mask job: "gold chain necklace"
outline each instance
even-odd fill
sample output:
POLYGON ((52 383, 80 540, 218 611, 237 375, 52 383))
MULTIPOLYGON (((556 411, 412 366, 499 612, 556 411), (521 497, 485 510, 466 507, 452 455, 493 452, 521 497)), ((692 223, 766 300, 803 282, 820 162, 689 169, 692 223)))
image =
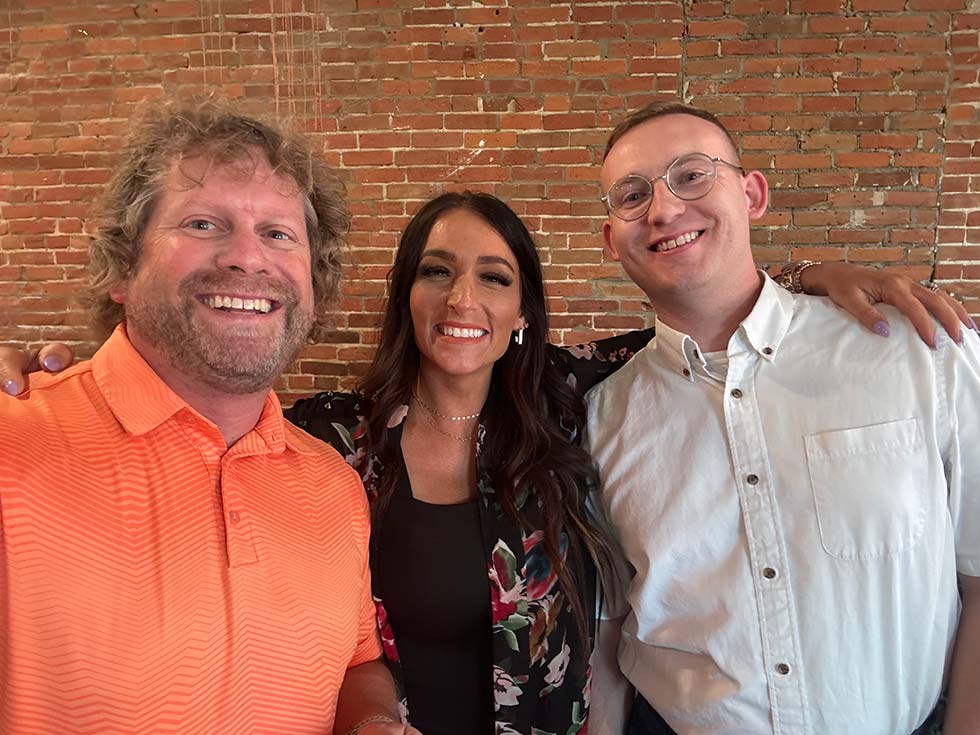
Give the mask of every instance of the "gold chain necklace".
POLYGON ((412 397, 421 407, 434 416, 452 421, 461 421, 473 419, 479 417, 480 411, 469 415, 459 416, 453 416, 440 413, 431 407, 422 400, 413 388, 411 392, 412 397))
MULTIPOLYGON (((460 436, 443 429, 437 425, 433 417, 430 416, 430 409, 415 396, 413 391, 413 397, 422 409, 422 416, 431 427, 439 433, 461 442, 471 442, 476 434, 475 429, 469 436, 460 436)), ((469 418, 476 418, 474 416, 469 418)))

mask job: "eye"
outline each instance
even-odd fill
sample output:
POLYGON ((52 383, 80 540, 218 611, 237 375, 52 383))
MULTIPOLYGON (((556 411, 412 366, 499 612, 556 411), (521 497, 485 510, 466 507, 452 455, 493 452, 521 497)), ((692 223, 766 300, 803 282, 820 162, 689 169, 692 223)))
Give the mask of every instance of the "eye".
POLYGON ((505 287, 509 287, 513 282, 513 278, 504 273, 491 271, 481 275, 482 279, 487 282, 505 287))
POLYGON ((439 278, 448 277, 450 273, 449 269, 445 266, 437 264, 423 264, 418 271, 418 276, 424 278, 439 278))
POLYGON ((186 228, 198 231, 208 231, 216 229, 217 227, 214 223, 206 219, 196 218, 184 223, 186 228))
POLYGON ((276 229, 272 229, 266 232, 266 236, 276 240, 287 241, 291 241, 295 239, 291 233, 282 230, 276 229))

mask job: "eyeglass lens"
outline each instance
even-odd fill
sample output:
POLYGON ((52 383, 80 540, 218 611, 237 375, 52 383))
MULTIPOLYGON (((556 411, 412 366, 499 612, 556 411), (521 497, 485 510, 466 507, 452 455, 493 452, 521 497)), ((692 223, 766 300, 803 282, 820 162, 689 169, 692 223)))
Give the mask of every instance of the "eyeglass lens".
MULTIPOLYGON (((704 154, 691 154, 678 159, 671 164, 664 177, 671 192, 679 198, 687 200, 696 199, 707 194, 712 187, 715 173, 715 162, 704 154)), ((622 178, 613 184, 608 195, 608 203, 611 209, 624 216, 641 216, 648 208, 653 196, 653 182, 639 175, 631 175, 622 178)))

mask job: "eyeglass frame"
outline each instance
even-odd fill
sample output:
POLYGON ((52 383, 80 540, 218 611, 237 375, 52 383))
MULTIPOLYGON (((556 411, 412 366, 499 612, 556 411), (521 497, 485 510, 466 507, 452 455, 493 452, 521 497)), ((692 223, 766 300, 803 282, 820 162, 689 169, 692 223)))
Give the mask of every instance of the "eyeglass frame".
POLYGON ((714 157, 698 152, 692 152, 677 157, 669 164, 664 174, 651 178, 635 173, 621 177, 614 182, 600 199, 609 213, 624 221, 634 221, 644 216, 648 213, 654 198, 655 185, 657 181, 663 180, 668 190, 672 194, 683 201, 695 201, 708 195, 714 187, 715 178, 714 174, 719 162, 739 171, 741 175, 745 177, 745 169, 740 165, 732 163, 720 157, 714 157), (711 162, 713 166, 711 186, 702 194, 688 198, 679 195, 670 184, 669 175, 672 168, 681 160, 695 155, 703 157, 711 162), (613 188, 622 181, 632 177, 643 179, 650 185, 650 197, 645 209, 634 217, 628 218, 621 216, 609 203, 609 195, 613 188))

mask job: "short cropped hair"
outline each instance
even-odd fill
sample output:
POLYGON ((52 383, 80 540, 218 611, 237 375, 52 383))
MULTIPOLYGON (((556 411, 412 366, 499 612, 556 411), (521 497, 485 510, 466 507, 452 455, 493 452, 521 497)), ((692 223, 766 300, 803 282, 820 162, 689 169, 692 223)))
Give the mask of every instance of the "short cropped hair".
POLYGON ((296 134, 239 114, 219 104, 208 102, 189 107, 170 106, 151 109, 135 126, 125 146, 121 162, 111 176, 99 205, 100 223, 90 248, 89 275, 85 298, 94 328, 104 337, 124 318, 124 308, 109 297, 110 288, 127 280, 137 270, 146 226, 175 161, 203 154, 218 164, 256 163, 256 151, 266 157, 274 173, 294 180, 303 196, 307 233, 310 246, 315 322, 310 338, 321 335, 339 287, 341 271, 340 251, 350 227, 350 216, 344 197, 344 185, 313 150, 308 140, 296 134))
POLYGON ((603 157, 604 161, 614 146, 627 132, 649 120, 669 115, 687 115, 703 119, 719 128, 725 135, 729 142, 736 157, 734 163, 738 163, 739 149, 732 135, 720 120, 712 112, 676 101, 662 101, 652 103, 630 114, 615 127, 608 139, 603 157))

